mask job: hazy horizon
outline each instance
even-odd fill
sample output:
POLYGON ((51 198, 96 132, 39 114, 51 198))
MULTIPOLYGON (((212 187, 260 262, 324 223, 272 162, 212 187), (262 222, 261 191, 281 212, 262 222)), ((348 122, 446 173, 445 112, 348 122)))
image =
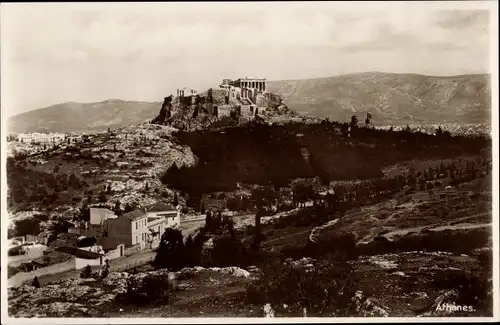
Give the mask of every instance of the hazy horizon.
POLYGON ((362 3, 363 9, 344 3, 275 3, 218 3, 84 4, 2 4, 2 106, 7 117, 50 106, 69 102, 88 103, 116 99, 127 101, 157 102, 180 87, 190 87, 200 91, 217 86, 221 79, 249 76, 263 77, 269 80, 292 80, 335 77, 341 75, 370 72, 419 74, 433 76, 452 76, 490 73, 489 48, 490 13, 484 3, 362 3))

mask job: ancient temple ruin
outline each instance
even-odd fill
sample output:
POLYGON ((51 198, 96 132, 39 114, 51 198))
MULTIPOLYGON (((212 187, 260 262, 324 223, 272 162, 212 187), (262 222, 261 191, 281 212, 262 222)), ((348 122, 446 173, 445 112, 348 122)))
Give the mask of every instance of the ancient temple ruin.
POLYGON ((263 95, 266 91, 266 78, 250 78, 246 77, 234 80, 228 79, 223 79, 222 84, 220 84, 220 88, 226 90, 226 97, 232 99, 241 100, 245 104, 256 104, 259 95, 263 95))

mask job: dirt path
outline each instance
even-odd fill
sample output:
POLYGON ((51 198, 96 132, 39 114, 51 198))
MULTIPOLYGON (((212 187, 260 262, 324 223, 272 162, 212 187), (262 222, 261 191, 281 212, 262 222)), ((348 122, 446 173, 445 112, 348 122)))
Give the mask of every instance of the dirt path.
MULTIPOLYGON (((118 259, 112 260, 110 262, 111 271, 121 271, 129 267, 133 267, 134 263, 138 266, 143 265, 147 263, 153 259, 157 252, 151 251, 145 252, 139 252, 135 254, 118 259)), ((41 285, 45 285, 51 282, 62 280, 74 277, 79 277, 81 270, 72 269, 67 271, 50 274, 42 275, 38 277, 39 281, 41 285)), ((99 270, 103 267, 99 266, 93 266, 92 269, 94 273, 99 270)), ((14 282, 12 278, 8 286, 20 285, 20 283, 14 282)), ((28 279, 28 283, 32 279, 28 279)))
POLYGON ((271 239, 271 240, 266 241, 262 242, 262 245, 265 245, 270 244, 277 241, 293 237, 300 235, 302 235, 306 233, 310 233, 311 230, 309 229, 295 233, 283 236, 271 239))
POLYGON ((460 223, 462 224, 446 225, 440 226, 430 229, 432 231, 456 230, 473 229, 486 227, 490 227, 493 225, 490 223, 477 224, 465 223, 460 223))

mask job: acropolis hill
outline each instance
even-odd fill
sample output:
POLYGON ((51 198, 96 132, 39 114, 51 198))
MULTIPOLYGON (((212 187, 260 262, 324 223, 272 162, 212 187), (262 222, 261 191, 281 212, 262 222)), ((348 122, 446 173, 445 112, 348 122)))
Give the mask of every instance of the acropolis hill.
MULTIPOLYGON (((265 80, 263 91, 269 94, 268 106, 278 107, 280 102, 275 99, 282 97, 287 107, 302 116, 325 118, 336 121, 348 121, 354 113, 361 117, 370 111, 375 125, 403 125, 448 123, 454 129, 460 125, 473 124, 489 125, 491 102, 490 76, 486 74, 438 77, 414 74, 374 73, 359 73, 320 78, 293 80, 265 80)), ((66 102, 26 112, 9 118, 8 126, 9 132, 24 133, 41 132, 48 133, 52 132, 65 133, 105 131, 109 128, 117 128, 138 124, 154 118, 162 106, 163 97, 172 93, 166 93, 147 101, 114 99, 97 102, 66 102)), ((222 84, 237 88, 236 81, 212 80, 212 96, 214 103, 219 109, 219 115, 224 108, 226 92, 222 84)), ((197 89, 200 96, 207 96, 209 92, 205 89, 197 89)), ((231 104, 244 106, 240 101, 229 98, 231 104)), ((240 78, 239 81, 250 81, 250 79, 240 78)), ((184 92, 184 96, 190 95, 189 90, 184 92)), ((172 96, 177 95, 174 88, 172 96)), ((252 81, 261 81, 255 77, 252 81)), ((180 84, 176 87, 189 86, 180 84)), ((260 103, 253 102, 257 107, 260 103)), ((12 108, 3 107, 7 110, 12 108)))
POLYGON ((151 121, 156 124, 170 125, 182 129, 191 129, 198 126, 211 124, 223 120, 239 124, 261 119, 265 116, 295 115, 295 113, 288 109, 280 96, 267 92, 266 78, 250 78, 246 77, 234 80, 224 79, 217 89, 211 88, 201 94, 190 88, 177 89, 176 96, 171 95, 165 98, 158 116, 151 121))

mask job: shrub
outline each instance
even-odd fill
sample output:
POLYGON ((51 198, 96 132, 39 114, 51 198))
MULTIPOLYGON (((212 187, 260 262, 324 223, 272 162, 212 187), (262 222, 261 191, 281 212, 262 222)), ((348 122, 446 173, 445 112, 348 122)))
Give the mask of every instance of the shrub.
POLYGON ((8 266, 8 278, 9 278, 13 276, 21 271, 20 268, 21 267, 16 267, 8 266))
POLYGON ((90 278, 92 276, 91 267, 92 266, 88 265, 81 271, 80 276, 80 278, 90 278))
POLYGON ((213 266, 223 267, 228 266, 246 266, 249 261, 247 257, 247 251, 245 247, 239 239, 228 236, 224 236, 214 240, 214 247, 211 253, 212 261, 213 266))
POLYGON ((117 295, 117 301, 126 305, 133 304, 131 305, 142 306, 152 304, 168 303, 169 295, 172 287, 167 276, 155 276, 149 275, 141 279, 134 277, 130 277, 127 282, 127 292, 117 295))
POLYGON ((366 255, 372 255, 412 251, 447 251, 459 254, 470 254, 474 249, 492 245, 489 241, 489 231, 482 229, 474 229, 472 230, 455 231, 447 230, 434 232, 429 230, 423 232, 419 234, 410 234, 392 241, 374 241, 360 248, 360 253, 366 255))
POLYGON ((335 256, 335 259, 340 260, 352 260, 358 258, 358 253, 356 236, 351 233, 341 233, 343 234, 331 235, 325 238, 321 238, 315 243, 309 243, 307 248, 309 252, 309 256, 317 257, 318 258, 326 256, 335 256))
POLYGON ((458 305, 463 305, 474 306, 475 309, 492 313, 492 297, 488 294, 492 287, 491 283, 488 283, 488 271, 484 270, 477 270, 473 274, 464 270, 448 271, 439 271, 434 274, 433 285, 439 290, 456 290, 458 293, 459 300, 454 302, 458 305))
POLYGON ((16 256, 24 254, 23 250, 22 250, 21 246, 17 246, 10 248, 8 251, 8 256, 16 256))
POLYGON ((95 237, 86 237, 78 241, 77 246, 80 247, 89 247, 95 245, 96 243, 97 242, 95 237))
POLYGON ((41 220, 37 218, 24 218, 26 219, 22 219, 15 222, 16 235, 19 236, 25 236, 29 234, 35 235, 39 233, 40 231, 40 222, 41 220))
POLYGON ((318 263, 312 270, 295 268, 288 264, 274 262, 263 267, 263 274, 261 278, 247 288, 247 301, 251 304, 261 305, 270 303, 274 310, 282 316, 302 316, 303 309, 306 308, 308 316, 347 316, 352 315, 354 311, 353 298, 357 287, 354 272, 350 265, 346 263, 333 263, 327 260, 318 263), (288 308, 283 308, 283 304, 287 304, 288 308))
POLYGON ((32 282, 32 286, 36 288, 40 288, 40 284, 38 278, 35 276, 32 282))

